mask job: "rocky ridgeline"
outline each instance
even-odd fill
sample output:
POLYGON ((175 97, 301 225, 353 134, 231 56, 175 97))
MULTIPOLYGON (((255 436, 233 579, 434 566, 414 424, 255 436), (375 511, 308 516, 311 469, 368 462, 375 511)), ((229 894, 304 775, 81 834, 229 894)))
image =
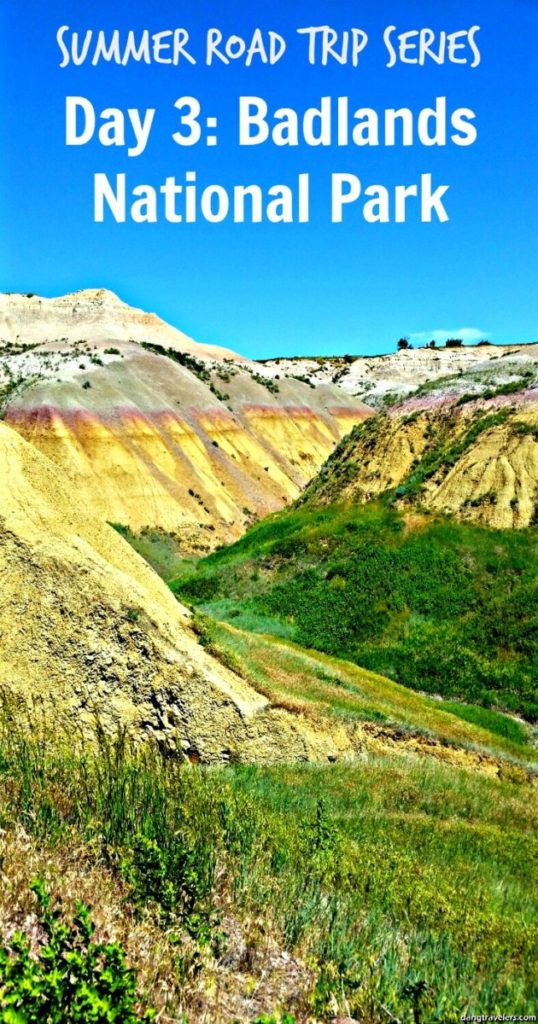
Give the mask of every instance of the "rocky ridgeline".
POLYGON ((273 360, 264 364, 287 374, 295 373, 313 384, 324 382, 337 384, 345 393, 359 398, 378 410, 382 410, 413 396, 420 398, 451 399, 467 392, 477 395, 518 380, 522 386, 538 382, 538 343, 526 345, 500 346, 483 344, 454 347, 409 349, 375 357, 356 357, 352 356, 273 360))

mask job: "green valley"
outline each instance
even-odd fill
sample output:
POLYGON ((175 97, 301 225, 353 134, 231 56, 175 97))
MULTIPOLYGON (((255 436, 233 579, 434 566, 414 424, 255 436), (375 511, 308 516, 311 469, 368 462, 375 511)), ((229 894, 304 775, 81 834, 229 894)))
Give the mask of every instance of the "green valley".
MULTIPOLYGON (((236 544, 211 554, 193 569, 192 562, 176 564, 171 587, 183 599, 218 619, 255 632, 269 633, 350 661, 410 687, 446 698, 517 713, 534 720, 538 712, 535 689, 537 675, 538 585, 535 530, 496 531, 435 516, 399 511, 382 502, 360 505, 348 503, 317 507, 308 504, 276 515, 255 526, 236 544)), ((500 728, 494 716, 476 710, 473 715, 500 728)), ((451 712, 465 716, 465 710, 453 702, 451 712)), ((508 732, 519 726, 506 724, 508 732)))

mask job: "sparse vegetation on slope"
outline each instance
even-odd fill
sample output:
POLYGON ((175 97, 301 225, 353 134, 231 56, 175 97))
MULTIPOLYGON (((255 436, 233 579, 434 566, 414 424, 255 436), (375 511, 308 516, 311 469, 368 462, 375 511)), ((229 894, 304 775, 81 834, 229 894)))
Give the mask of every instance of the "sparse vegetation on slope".
POLYGON ((127 306, 110 293, 91 291, 52 300, 0 296, 0 417, 69 474, 83 503, 107 520, 128 524, 136 533, 146 526, 174 532, 186 552, 208 552, 220 542, 235 540, 253 520, 294 500, 348 427, 370 413, 362 404, 334 387, 310 388, 288 376, 258 367, 226 349, 198 344, 154 316, 127 306), (97 435, 107 439, 105 444, 96 444, 97 435))
MULTIPOLYGON (((111 523, 110 525, 151 565, 160 576, 166 579, 174 575, 179 566, 184 567, 188 562, 182 551, 181 541, 173 531, 166 531, 161 528, 148 526, 136 533, 132 532, 125 524, 111 523)), ((193 568, 196 560, 192 558, 193 568)))
POLYGON ((525 527, 534 521, 538 504, 538 449, 534 443, 538 434, 538 406, 531 396, 515 396, 511 387, 508 401, 503 388, 488 402, 468 394, 463 401, 404 408, 388 414, 380 414, 355 427, 337 446, 302 494, 300 502, 318 504, 348 500, 363 502, 379 497, 405 507, 411 505, 438 512, 453 514, 458 518, 500 528, 525 527))
POLYGON ((450 436, 450 430, 443 430, 441 435, 418 463, 418 464, 396 490, 395 498, 407 498, 419 496, 426 482, 437 474, 446 474, 476 441, 482 433, 505 423, 514 410, 508 409, 502 409, 497 411, 487 412, 480 410, 463 432, 461 436, 454 440, 450 436))
POLYGON ((140 343, 143 348, 156 354, 167 358, 188 369, 197 376, 199 380, 206 382, 210 382, 210 367, 203 361, 186 352, 183 352, 171 347, 166 348, 158 344, 144 341, 140 343))

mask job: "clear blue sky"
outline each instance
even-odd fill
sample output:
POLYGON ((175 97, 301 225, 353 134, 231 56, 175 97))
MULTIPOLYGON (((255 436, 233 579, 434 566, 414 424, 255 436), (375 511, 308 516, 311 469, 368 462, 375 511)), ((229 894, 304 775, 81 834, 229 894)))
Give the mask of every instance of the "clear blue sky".
POLYGON ((245 1, 95 0, 3 0, 0 4, 2 67, 0 190, 1 217, 0 288, 52 296, 83 287, 107 287, 132 304, 154 311, 201 341, 225 344, 254 357, 288 354, 373 353, 392 350, 398 337, 468 329, 500 343, 538 339, 538 3, 534 0, 429 0, 371 0, 361 3, 344 0, 268 0, 249 5, 245 1), (237 98, 241 93, 265 96, 270 106, 314 106, 322 95, 349 95, 352 108, 408 106, 416 111, 446 94, 449 107, 468 106, 476 111, 479 139, 472 147, 278 148, 269 145, 239 149, 235 137, 237 98), (291 182, 298 172, 311 172, 314 193, 311 224, 285 225, 93 223, 93 172, 126 172, 130 182, 160 184, 167 175, 181 176, 192 168, 204 184, 291 182), (193 50, 200 58, 207 27, 247 36, 258 26, 284 34, 289 52, 276 67, 207 66, 107 65, 61 68, 55 32, 64 23, 75 29, 164 29, 185 26, 193 38, 193 50), (365 183, 409 184, 430 170, 436 184, 449 183, 449 223, 369 225, 356 214, 339 226, 329 223, 327 197, 331 171, 357 173, 365 183), (96 142, 70 149, 64 145, 65 95, 86 95, 96 107, 157 107, 156 121, 146 154, 130 160, 122 149, 103 148, 96 142), (382 32, 391 23, 402 31, 426 26, 453 31, 480 24, 481 66, 410 66, 387 69, 382 32), (371 39, 359 67, 308 67, 297 27, 327 23, 340 28, 365 28, 371 39), (181 149, 172 142, 174 100, 185 93, 199 97, 206 115, 219 117, 219 147, 181 149))

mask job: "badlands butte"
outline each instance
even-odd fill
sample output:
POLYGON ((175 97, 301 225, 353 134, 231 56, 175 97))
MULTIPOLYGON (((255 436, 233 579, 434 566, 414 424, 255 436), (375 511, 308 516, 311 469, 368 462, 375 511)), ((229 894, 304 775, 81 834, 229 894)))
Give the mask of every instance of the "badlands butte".
POLYGON ((144 536, 187 562, 240 539, 255 522, 288 506, 367 503, 387 496, 411 528, 414 515, 439 514, 497 529, 525 529, 536 524, 538 479, 538 345, 461 347, 403 351, 377 358, 334 357, 253 362, 227 349, 197 343, 152 314, 128 306, 110 292, 85 290, 56 299, 4 294, 0 302, 0 457, 1 691, 11 714, 51 717, 82 734, 98 719, 109 729, 124 724, 193 760, 333 760, 350 757, 374 742, 378 749, 398 743, 398 727, 359 723, 363 694, 382 700, 392 722, 428 722, 431 738, 414 744, 441 758, 465 756, 496 773, 486 733, 435 709, 431 700, 416 693, 408 705, 397 684, 360 668, 325 663, 323 655, 296 650, 297 666, 283 641, 233 654, 240 634, 229 625, 223 642, 197 620, 111 524, 139 546, 144 536), (309 703, 274 690, 264 664, 311 678, 331 677, 333 687, 346 686, 359 705, 338 720, 328 712, 331 694, 309 703), (462 753, 471 742, 481 748, 481 754, 462 753))
POLYGON ((147 525, 174 532, 185 545, 199 550, 238 538, 252 519, 276 510, 294 499, 330 453, 338 439, 371 412, 367 406, 328 380, 313 386, 290 375, 251 362, 226 349, 200 345, 151 314, 130 308, 108 291, 84 291, 58 299, 4 295, 0 308, 0 368, 5 422, 69 475, 79 499, 108 521, 126 524, 136 531, 147 525))

